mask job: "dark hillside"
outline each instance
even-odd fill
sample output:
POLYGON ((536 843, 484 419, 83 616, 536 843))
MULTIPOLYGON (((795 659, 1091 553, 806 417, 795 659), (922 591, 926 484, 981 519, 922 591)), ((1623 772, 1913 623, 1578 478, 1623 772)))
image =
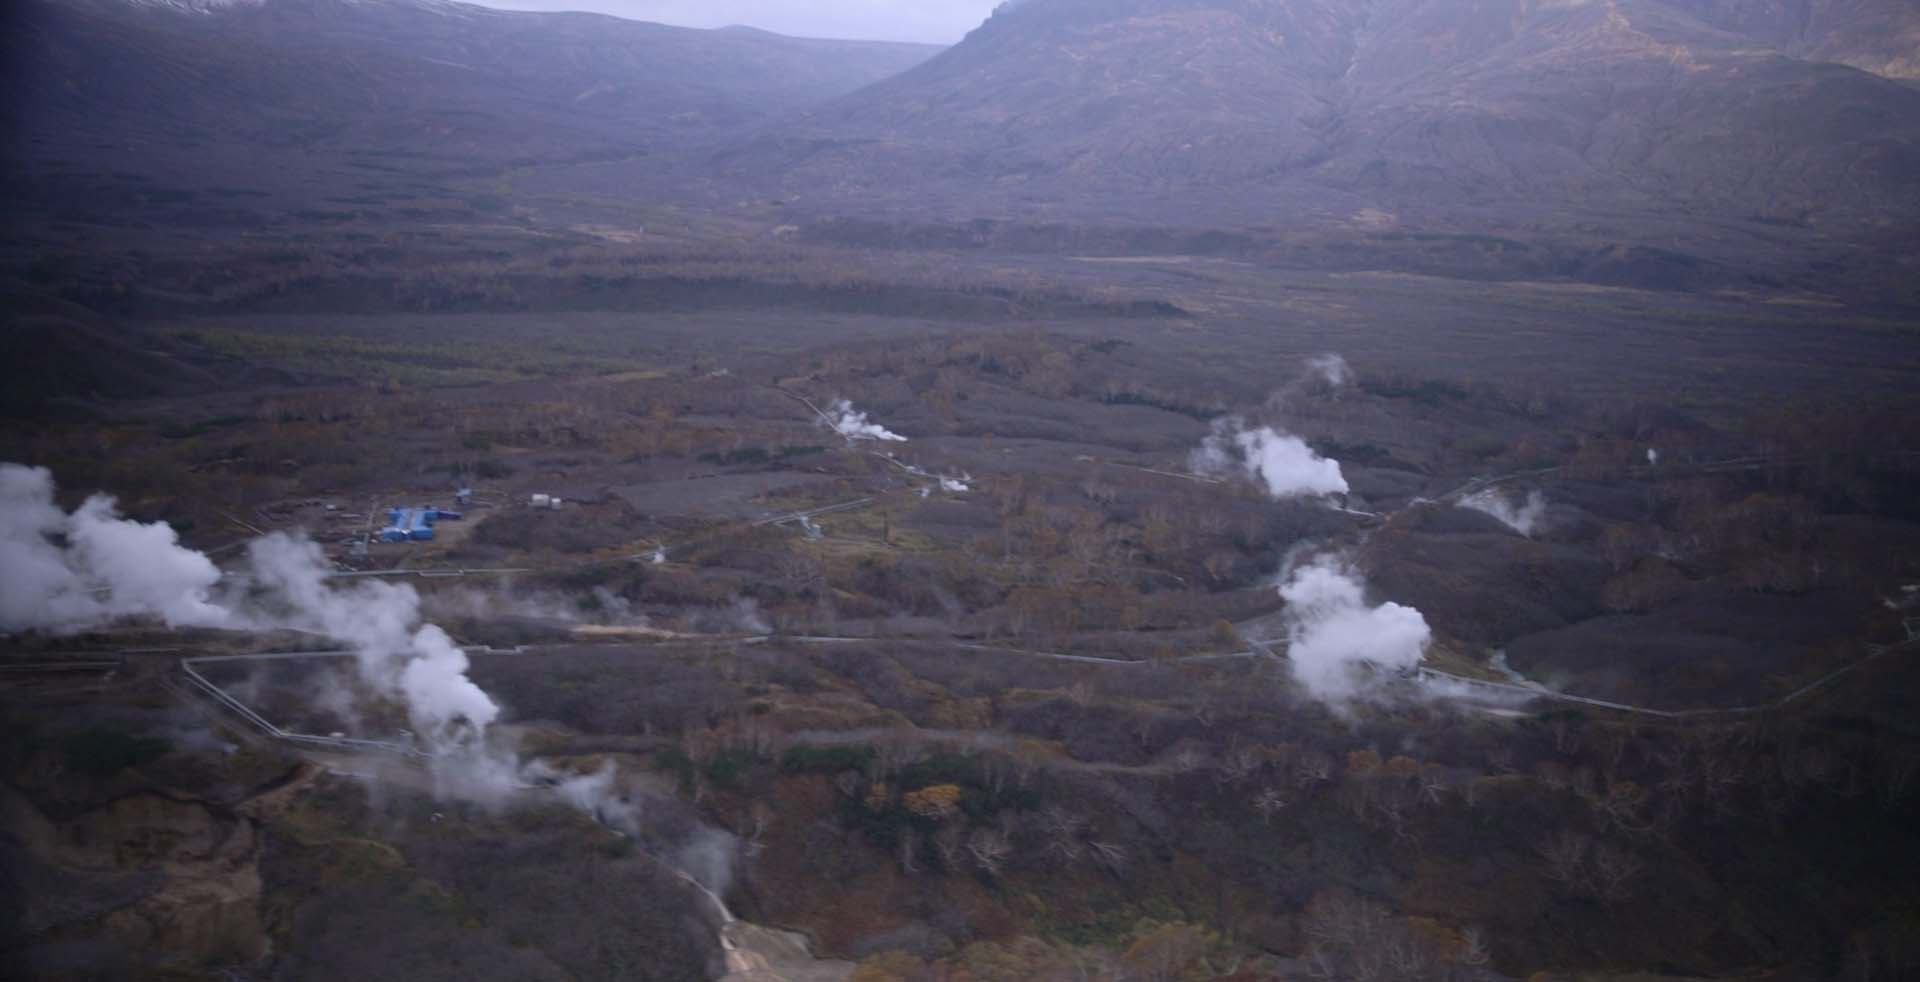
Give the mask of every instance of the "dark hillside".
POLYGON ((306 207, 337 211, 423 190, 415 181, 493 174, 520 163, 656 155, 748 123, 831 99, 910 66, 936 49, 919 45, 804 40, 745 30, 701 31, 592 15, 507 12, 450 2, 285 0, 194 8, 104 0, 30 0, 11 13, 6 62, 17 83, 7 97, 16 119, 7 156, 34 178, 15 192, 85 210, 99 202, 69 202, 93 183, 200 200, 208 209, 255 206, 261 194, 296 189, 310 196, 306 207), (320 180, 333 197, 311 195, 320 180))
MULTIPOLYGON (((1242 229, 1266 239, 1313 230, 1358 238, 1405 230, 1495 233, 1523 251, 1549 234, 1603 248, 1659 246, 1686 262, 1773 263, 1787 251, 1824 251, 1870 236, 1909 242, 1920 199, 1920 93, 1896 65, 1881 76, 1842 63, 1832 41, 1783 39, 1776 28, 1699 4, 1650 0, 1564 5, 1502 3, 1206 0, 1038 0, 1005 9, 955 48, 719 157, 739 180, 761 182, 803 215, 883 215, 901 224, 984 218, 1072 226, 1094 223, 1242 229)), ((1920 24, 1911 6, 1830 28, 1865 31, 1870 21, 1899 36, 1920 24)), ((1880 261, 1849 254, 1843 264, 1880 261)))

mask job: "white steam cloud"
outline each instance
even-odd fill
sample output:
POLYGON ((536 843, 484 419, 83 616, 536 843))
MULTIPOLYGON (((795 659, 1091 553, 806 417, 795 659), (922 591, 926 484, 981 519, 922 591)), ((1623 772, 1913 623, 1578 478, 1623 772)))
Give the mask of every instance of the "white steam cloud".
POLYGON ((180 546, 174 530, 164 523, 141 523, 119 517, 113 498, 96 494, 70 515, 54 504, 54 482, 49 470, 0 463, 0 573, 4 573, 4 589, 0 589, 0 631, 43 630, 64 633, 120 617, 152 616, 172 626, 227 626, 230 614, 208 599, 221 574, 206 556, 180 546))
POLYGON ((887 442, 906 442, 906 438, 870 421, 866 413, 856 411, 848 400, 840 399, 831 404, 827 413, 828 422, 837 433, 849 441, 868 440, 887 442))
POLYGON ((1545 526, 1547 503, 1541 492, 1537 490, 1531 491, 1520 504, 1516 505, 1496 490, 1489 489, 1462 499, 1459 503, 1461 507, 1480 512, 1493 517, 1520 534, 1530 538, 1545 526))
POLYGON ((1292 571, 1278 591, 1287 605, 1288 654, 1296 679, 1317 699, 1336 704, 1352 701, 1369 687, 1377 671, 1402 672, 1419 666, 1431 641, 1431 630, 1420 611, 1394 602, 1371 606, 1366 600, 1364 579, 1337 557, 1324 556, 1292 571))
POLYGON ((1212 431, 1190 458, 1190 468, 1196 473, 1213 476, 1224 476, 1243 471, 1258 480, 1274 499, 1346 494, 1350 488, 1337 461, 1322 457, 1299 438, 1268 427, 1247 430, 1243 419, 1228 417, 1215 421, 1212 431))
POLYGON ((303 538, 275 533, 251 542, 248 555, 254 582, 265 590, 272 625, 314 631, 347 643, 355 649, 362 679, 375 689, 405 705, 414 733, 436 749, 450 749, 477 742, 500 712, 493 700, 466 676, 469 665, 465 652, 439 627, 421 622, 419 596, 411 585, 364 580, 344 589, 327 582, 328 564, 319 546, 303 538))
POLYGON ((1336 353, 1329 353, 1307 359, 1306 366, 1308 372, 1321 378, 1330 386, 1336 388, 1344 387, 1354 379, 1353 371, 1344 357, 1336 353))
POLYGON ((52 474, 45 469, 0 463, 0 569, 6 588, 0 591, 0 631, 76 631, 130 617, 154 617, 171 626, 305 630, 326 635, 353 646, 364 683, 405 706, 416 735, 438 750, 475 744, 498 715, 498 706, 467 677, 468 657, 439 627, 421 623, 418 595, 411 586, 367 581, 343 589, 327 581, 329 565, 319 547, 306 539, 277 533, 253 541, 249 547, 252 594, 215 596, 222 573, 206 556, 182 546, 167 523, 142 523, 119 517, 109 496, 94 496, 69 515, 56 507, 52 474))
MULTIPOLYGON (((74 631, 128 617, 157 617, 170 625, 249 629, 297 629, 325 634, 354 648, 359 686, 404 706, 415 736, 432 755, 431 772, 436 794, 498 805, 536 788, 552 788, 560 800, 631 836, 639 830, 639 806, 618 787, 612 766, 587 775, 566 775, 537 761, 529 763, 486 732, 501 714, 498 704, 468 676, 469 658, 442 629, 422 621, 420 597, 411 586, 367 580, 343 587, 328 578, 329 565, 320 547, 303 537, 274 532, 249 543, 247 589, 216 592, 222 572, 205 556, 180 545, 174 530, 165 523, 144 524, 118 517, 111 497, 95 496, 69 515, 55 505, 53 476, 45 469, 0 463, 0 633, 32 630, 74 631)), ((684 839, 676 859, 721 908, 734 850, 730 835, 702 827, 684 839)), ((330 674, 306 695, 343 723, 359 715, 356 687, 330 674)), ((747 600, 728 613, 762 632, 767 627, 747 600)))

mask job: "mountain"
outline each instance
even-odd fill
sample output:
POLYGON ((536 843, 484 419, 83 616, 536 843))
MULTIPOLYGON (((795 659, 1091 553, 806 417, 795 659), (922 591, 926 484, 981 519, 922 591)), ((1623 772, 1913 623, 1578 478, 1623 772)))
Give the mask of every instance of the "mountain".
POLYGON ((1844 64, 1889 77, 1920 79, 1920 17, 1908 0, 1677 0, 1675 4, 1705 23, 1752 37, 1795 57, 1844 64))
POLYGON ((1920 8, 1911 0, 1029 0, 1008 3, 955 47, 802 40, 747 29, 691 30, 583 14, 509 12, 438 0, 23 0, 6 8, 0 39, 8 146, 0 194, 44 229, 130 224, 160 229, 396 221, 418 228, 515 220, 593 225, 614 205, 638 225, 658 203, 855 245, 1010 244, 1046 250, 1190 251, 1225 240, 1242 253, 1333 256, 1341 268, 1402 268, 1476 275, 1568 276, 1659 286, 1793 285, 1844 274, 1920 294, 1911 258, 1920 239, 1920 8))
POLYGON ((1505 227, 1631 224, 1655 230, 1705 219, 1869 229, 1911 225, 1920 215, 1920 86, 1911 81, 1920 7, 1902 0, 1061 0, 1010 3, 961 43, 911 70, 853 94, 719 158, 736 176, 773 182, 792 198, 825 206, 913 207, 957 217, 1114 215, 1212 225, 1346 221, 1505 227))
POLYGON ((6 71, 8 164, 42 182, 112 174, 170 189, 236 185, 241 189, 312 184, 317 173, 485 174, 526 162, 641 156, 686 146, 751 123, 818 104, 910 67, 939 50, 931 46, 794 39, 747 29, 693 30, 587 14, 508 12, 440 0, 26 0, 9 6, 0 53, 6 71))

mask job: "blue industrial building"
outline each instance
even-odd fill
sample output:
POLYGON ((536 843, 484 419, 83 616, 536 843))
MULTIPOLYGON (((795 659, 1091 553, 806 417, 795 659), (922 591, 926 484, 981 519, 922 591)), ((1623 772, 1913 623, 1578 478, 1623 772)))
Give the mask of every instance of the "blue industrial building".
POLYGON ((465 517, 460 512, 441 510, 430 505, 417 508, 396 507, 389 510, 389 524, 378 533, 377 538, 385 542, 431 541, 435 538, 434 527, 435 523, 442 520, 457 521, 465 517))

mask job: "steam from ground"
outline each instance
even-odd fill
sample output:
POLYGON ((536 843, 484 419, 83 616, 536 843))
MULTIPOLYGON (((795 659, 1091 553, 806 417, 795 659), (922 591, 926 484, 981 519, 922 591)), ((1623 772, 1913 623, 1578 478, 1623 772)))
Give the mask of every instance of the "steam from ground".
POLYGON ((716 634, 741 633, 757 636, 771 634, 772 627, 760 610, 757 601, 749 597, 740 597, 729 605, 697 611, 689 615, 690 625, 697 631, 716 634))
POLYGON ((738 839, 724 830, 708 826, 699 826, 675 852, 672 859, 672 865, 683 871, 718 900, 731 886, 734 859, 738 851, 738 839))
POLYGON ((227 627, 231 615, 209 599, 222 574, 205 556, 180 546, 174 530, 165 523, 142 523, 119 517, 113 497, 96 494, 69 515, 54 504, 54 482, 49 470, 0 463, 0 573, 4 573, 5 589, 0 591, 0 631, 43 630, 66 633, 120 617, 153 616, 172 626, 227 627))
POLYGON ((906 438, 890 431, 878 424, 871 422, 866 413, 854 410, 849 400, 839 399, 831 404, 827 413, 829 423, 837 433, 849 441, 864 440, 873 440, 885 442, 906 442, 906 438))
POLYGON ((249 559, 255 582, 267 590, 266 602, 278 606, 276 624, 321 633, 350 644, 356 652, 362 677, 378 691, 403 701, 416 734, 435 748, 451 748, 477 741, 500 712, 493 700, 466 676, 470 664, 464 651, 439 627, 421 622, 419 596, 411 585, 366 580, 344 589, 326 582, 329 566, 319 546, 305 539, 276 532, 249 544, 249 559))
MULTIPOLYGON (((274 532, 249 543, 250 589, 215 595, 222 573, 206 556, 181 546, 167 523, 140 523, 119 517, 109 496, 94 496, 69 515, 54 504, 54 482, 48 470, 0 463, 0 633, 27 630, 74 631, 132 616, 158 617, 170 625, 257 629, 296 629, 323 634, 352 646, 360 685, 405 706, 414 734, 432 754, 431 771, 436 793, 499 806, 538 782, 551 786, 563 801, 630 835, 639 828, 638 806, 617 787, 612 767, 587 775, 565 775, 537 762, 529 764, 486 732, 501 712, 493 699, 468 677, 469 658, 442 629, 422 621, 420 597, 412 586, 364 579, 344 588, 328 578, 330 567, 320 547, 303 537, 274 532)), ((677 862, 716 895, 725 891, 735 850, 731 835, 699 827, 683 841, 677 862)), ((356 687, 335 676, 325 676, 309 697, 343 721, 357 715, 356 687)), ((762 633, 768 629, 750 601, 742 601, 725 616, 762 633)), ((599 597, 603 610, 617 597, 599 597)))
POLYGON ((1493 517, 1520 534, 1529 538, 1544 527, 1547 503, 1540 491, 1534 490, 1517 506, 1496 490, 1489 489, 1462 499, 1459 503, 1461 507, 1480 512, 1493 517))
POLYGON ((631 836, 637 836, 641 829, 639 808, 631 799, 621 794, 617 784, 617 770, 613 764, 605 763, 596 771, 585 774, 565 774, 537 762, 527 768, 527 777, 551 781, 556 794, 567 804, 602 824, 631 836))
POLYGON ((0 463, 0 570, 6 585, 0 593, 0 630, 76 631, 128 617, 152 616, 172 626, 306 630, 347 642, 356 651, 361 677, 371 688, 405 704, 416 736, 443 750, 475 742, 498 715, 498 706, 467 677, 468 658, 440 628, 421 622, 418 596, 412 587, 368 580, 343 589, 326 580, 330 565, 317 545, 303 538, 276 533, 250 542, 248 557, 254 590, 246 596, 214 595, 223 574, 206 556, 180 545, 174 529, 165 523, 142 523, 119 517, 112 498, 97 494, 69 515, 54 505, 54 483, 49 470, 0 463))
POLYGON ((1332 388, 1341 388, 1352 382, 1354 376, 1350 366, 1343 356, 1336 353, 1329 353, 1309 358, 1305 364, 1310 377, 1317 376, 1332 388))
POLYGON ((1243 471, 1258 480, 1273 498, 1280 499, 1348 493, 1349 487, 1337 461, 1322 457, 1299 438, 1267 427, 1248 430, 1240 417, 1228 417, 1215 421, 1212 431, 1190 458, 1190 468, 1196 473, 1214 476, 1227 476, 1243 471))
MULTIPOLYGON (((1244 472, 1256 479, 1274 499, 1348 494, 1349 488, 1338 461, 1320 456, 1300 438, 1269 425, 1250 429, 1245 418, 1235 416, 1215 420, 1210 434, 1190 456, 1189 468, 1197 474, 1224 477, 1244 472)), ((1352 383, 1355 374, 1341 355, 1330 353, 1306 359, 1298 376, 1271 394, 1267 403, 1270 411, 1284 412, 1297 407, 1296 401, 1316 392, 1334 393, 1352 383)))
POLYGON ((1286 605, 1290 660, 1295 677, 1314 697, 1335 704, 1351 701, 1373 684, 1376 671, 1407 671, 1420 665, 1431 639, 1431 630, 1419 610, 1395 603, 1371 605, 1366 601, 1364 579, 1337 556, 1323 556, 1293 570, 1278 590, 1286 605))

